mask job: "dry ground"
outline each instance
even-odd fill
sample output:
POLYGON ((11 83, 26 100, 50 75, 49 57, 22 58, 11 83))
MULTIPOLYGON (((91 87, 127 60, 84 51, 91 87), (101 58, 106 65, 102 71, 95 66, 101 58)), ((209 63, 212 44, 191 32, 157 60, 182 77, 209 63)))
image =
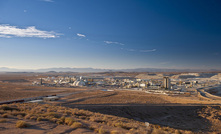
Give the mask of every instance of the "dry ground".
POLYGON ((183 95, 177 96, 155 95, 151 94, 147 94, 143 92, 127 91, 116 91, 112 92, 96 91, 91 92, 86 92, 69 96, 58 101, 52 104, 61 105, 66 107, 77 108, 87 110, 94 112, 98 112, 103 114, 114 115, 119 117, 123 117, 143 122, 148 122, 153 124, 157 124, 161 126, 167 127, 168 126, 176 129, 187 130, 198 133, 205 132, 221 132, 220 128, 215 124, 220 123, 220 118, 217 114, 216 116, 210 115, 206 118, 203 116, 205 109, 210 108, 207 106, 214 106, 211 111, 219 113, 220 109, 220 101, 210 101, 204 100, 195 96, 187 96, 183 95))
POLYGON ((65 107, 49 105, 45 104, 36 104, 26 103, 20 104, 16 103, 18 104, 13 104, 0 106, 0 133, 14 134, 15 133, 72 133, 74 134, 83 133, 116 134, 139 134, 154 133, 152 134, 161 133, 193 133, 190 131, 174 129, 169 127, 165 127, 157 125, 149 124, 148 125, 142 122, 126 118, 92 112, 85 110, 73 109, 65 107), (23 121, 23 125, 21 125, 20 121, 23 121))
POLYGON ((76 88, 58 88, 52 87, 36 86, 32 86, 19 84, 10 83, 0 82, 0 101, 5 101, 9 100, 20 99, 34 97, 49 95, 57 94, 62 93, 74 92, 82 90, 86 90, 88 89, 76 88))
POLYGON ((16 74, 12 73, 13 74, 0 74, 0 101, 5 101, 10 100, 27 98, 34 97, 49 95, 57 94, 62 93, 73 92, 82 90, 86 90, 88 89, 76 88, 71 88, 53 87, 35 86, 33 86, 31 85, 33 81, 34 81, 41 76, 34 74, 27 73, 29 74, 23 73, 19 74, 15 73, 16 74))
MULTIPOLYGON (((7 106, 19 109, 20 110, 0 110, 0 133, 79 133, 113 133, 116 131, 119 133, 195 133, 221 133, 221 109, 220 107, 221 101, 217 101, 206 99, 202 97, 196 96, 181 95, 177 96, 155 95, 142 92, 128 91, 121 91, 117 90, 113 92, 98 91, 90 91, 65 97, 56 102, 47 102, 51 105, 29 104, 12 104, 7 106), (83 125, 77 128, 73 128, 63 121, 63 117, 70 117, 74 119, 74 122, 78 122, 83 125), (29 128, 16 128, 15 125, 18 120, 24 120, 29 124, 29 128), (143 122, 149 122, 151 127, 147 127, 143 122), (5 114, 9 114, 7 118, 3 118, 5 114), (15 113, 24 113, 21 116, 15 113), (57 113, 60 116, 56 116, 57 113), (38 122, 38 117, 40 118, 38 122)), ((31 81, 37 78, 37 76, 17 75, 0 75, 0 97, 0 101, 15 99, 26 98, 68 92, 72 92, 88 89, 66 88, 41 87, 29 86, 31 81)), ((136 74, 127 74, 131 76, 136 74)), ((104 75, 112 75, 110 74, 101 74, 104 75)))

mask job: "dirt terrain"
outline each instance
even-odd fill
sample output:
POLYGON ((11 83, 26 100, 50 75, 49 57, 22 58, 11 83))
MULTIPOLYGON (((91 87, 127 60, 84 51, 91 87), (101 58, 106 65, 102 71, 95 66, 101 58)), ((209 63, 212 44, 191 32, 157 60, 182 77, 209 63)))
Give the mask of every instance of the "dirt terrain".
MULTIPOLYGON (((61 105, 66 107, 77 108, 110 115, 114 115, 119 117, 123 117, 143 122, 148 122, 152 124, 157 124, 163 126, 168 126, 177 129, 187 130, 198 133, 202 132, 212 132, 217 131, 221 132, 220 127, 215 127, 213 122, 213 118, 203 118, 202 113, 210 106, 216 106, 213 110, 215 111, 220 109, 217 101, 213 101, 203 100, 195 96, 187 96, 183 95, 177 96, 171 96, 161 95, 147 94, 142 92, 128 91, 117 91, 111 92, 97 91, 92 92, 86 92, 69 96, 58 101, 52 103, 54 104, 61 105)), ((221 123, 217 117, 217 121, 221 123)))
POLYGON ((11 100, 27 98, 34 97, 49 95, 51 95, 63 93, 74 92, 82 90, 86 90, 87 89, 77 88, 60 88, 37 86, 22 85, 10 83, 6 83, 0 82, 0 101, 4 101, 11 100))
POLYGON ((11 100, 27 98, 34 97, 49 95, 52 95, 62 93, 74 92, 82 90, 88 90, 85 88, 73 88, 55 87, 36 86, 32 86, 32 82, 38 78, 39 78, 39 75, 23 74, 1 74, 0 77, 0 101, 4 101, 11 100))
MULTIPOLYGON (((63 97, 57 101, 45 102, 45 104, 12 104, 7 106, 18 108, 17 112, 25 113, 21 116, 18 116, 14 110, 8 110, 0 109, 0 133, 63 133, 114 133, 116 130, 116 133, 165 133, 221 133, 221 109, 221 100, 212 100, 199 95, 192 95, 188 94, 178 95, 162 95, 150 94, 140 91, 117 90, 111 91, 91 90, 79 88, 61 88, 38 86, 31 86, 29 82, 39 77, 40 76, 30 75, 27 74, 22 76, 18 75, 0 76, 0 101, 4 101, 14 99, 26 98, 47 95, 71 92, 80 91, 84 90, 88 92, 82 92, 63 97), (84 127, 73 128, 64 122, 58 122, 64 117, 73 117, 74 120, 82 124, 84 127), (28 128, 16 128, 16 123, 20 120, 24 121, 29 124, 28 128), (53 119, 47 114, 52 114, 57 113, 60 114, 53 119), (76 114, 70 114, 74 112, 77 113, 83 113, 82 115, 76 114), (132 126, 136 126, 139 124, 140 127, 133 128, 132 126), (147 127, 147 122, 150 127, 147 127)), ((128 74, 129 77, 135 74, 128 74)))
POLYGON ((4 105, 0 106, 0 133, 7 133, 11 134, 16 133, 51 133, 55 134, 62 133, 73 133, 71 134, 85 133, 94 134, 92 133, 106 134, 110 133, 111 134, 123 134, 127 133, 136 134, 143 134, 150 133, 154 134, 159 133, 192 133, 191 131, 175 129, 173 128, 156 125, 125 118, 111 115, 103 114, 92 112, 85 110, 73 109, 65 107, 44 104, 40 104, 26 103, 20 104, 16 104, 4 105))

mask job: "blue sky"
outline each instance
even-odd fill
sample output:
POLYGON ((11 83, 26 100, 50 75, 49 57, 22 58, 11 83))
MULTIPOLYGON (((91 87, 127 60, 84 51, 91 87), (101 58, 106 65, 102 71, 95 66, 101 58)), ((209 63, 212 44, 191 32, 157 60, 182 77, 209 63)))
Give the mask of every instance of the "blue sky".
POLYGON ((205 69, 221 69, 221 2, 218 0, 203 1, 205 0, 112 0, 32 0, 0 0, 0 67, 5 67, 31 69, 57 67, 87 67, 113 69, 132 68, 143 68, 152 67, 156 68, 205 69))

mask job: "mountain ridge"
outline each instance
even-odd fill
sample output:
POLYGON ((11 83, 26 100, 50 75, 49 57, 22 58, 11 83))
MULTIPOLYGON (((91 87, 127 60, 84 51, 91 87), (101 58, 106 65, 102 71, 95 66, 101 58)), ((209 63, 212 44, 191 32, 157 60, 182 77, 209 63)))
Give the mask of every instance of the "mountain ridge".
POLYGON ((159 68, 143 68, 125 69, 104 69, 90 68, 78 68, 64 67, 52 68, 34 69, 18 69, 14 68, 0 67, 0 72, 48 72, 52 71, 57 72, 196 72, 213 71, 221 71, 221 68, 220 70, 216 69, 177 69, 159 68))

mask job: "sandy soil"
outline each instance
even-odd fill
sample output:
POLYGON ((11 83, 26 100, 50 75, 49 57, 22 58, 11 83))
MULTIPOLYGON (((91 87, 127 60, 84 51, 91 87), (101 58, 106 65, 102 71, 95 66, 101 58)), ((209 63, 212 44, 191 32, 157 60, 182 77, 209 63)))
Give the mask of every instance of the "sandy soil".
POLYGON ((51 87, 37 86, 33 86, 20 84, 10 83, 0 82, 0 101, 5 101, 9 100, 20 99, 34 97, 42 96, 46 95, 50 95, 62 93, 74 92, 82 90, 86 90, 88 89, 76 88, 57 88, 51 87))
POLYGON ((27 128, 16 128, 16 122, 22 119, 19 119, 15 117, 11 117, 6 119, 6 122, 2 123, 0 123, 0 133, 5 134, 47 134, 45 133, 50 134, 68 134, 66 133, 75 134, 83 133, 90 134, 94 134, 93 130, 82 128, 75 129, 70 127, 71 126, 63 125, 58 125, 54 123, 45 121, 37 121, 39 122, 32 120, 22 120, 27 122, 30 126, 27 128))
POLYGON ((220 131, 219 127, 212 129, 213 124, 211 120, 212 119, 204 118, 198 114, 209 105, 217 105, 217 102, 203 100, 195 96, 172 96, 160 95, 146 94, 142 92, 119 91, 111 92, 97 91, 92 92, 86 92, 70 96, 59 101, 52 104, 55 104, 73 108, 78 108, 100 113, 133 119, 139 121, 145 122, 149 122, 153 124, 158 124, 162 126, 168 126, 173 128, 185 130, 189 130, 197 133, 202 131, 205 132, 211 132, 216 130, 220 131))
MULTIPOLYGON (((182 95, 174 96, 160 95, 148 94, 143 92, 127 91, 121 91, 117 90, 110 92, 95 90, 97 91, 92 91, 76 94, 62 98, 58 101, 54 102, 47 102, 47 103, 59 106, 64 106, 67 108, 77 108, 94 112, 94 116, 97 113, 108 115, 124 118, 142 123, 147 122, 161 128, 167 129, 168 126, 171 129, 187 130, 196 133, 221 133, 221 106, 220 108, 221 101, 217 101, 205 98, 195 95, 182 95)), ((66 88, 60 88, 33 86, 29 86, 27 83, 36 76, 24 76, 22 77, 18 76, 0 76, 0 97, 0 101, 15 99, 25 98, 69 92, 73 92, 81 90, 86 90, 88 89, 66 88)), ((32 125, 28 128, 20 129, 15 127, 15 122, 20 119, 16 117, 9 117, 5 123, 0 123, 0 133, 71 133, 95 133, 89 129, 82 128, 74 129, 66 125, 58 125, 51 122, 43 121, 38 122, 31 120, 25 120, 32 125)), ((85 123, 92 124, 94 123, 82 120, 80 120, 85 123)), ((106 129, 113 129, 106 126, 106 129)), ((131 76, 136 74, 127 74, 131 76)), ((101 127, 102 123, 98 122, 101 127)), ((108 73, 103 75, 109 75, 108 73)))

